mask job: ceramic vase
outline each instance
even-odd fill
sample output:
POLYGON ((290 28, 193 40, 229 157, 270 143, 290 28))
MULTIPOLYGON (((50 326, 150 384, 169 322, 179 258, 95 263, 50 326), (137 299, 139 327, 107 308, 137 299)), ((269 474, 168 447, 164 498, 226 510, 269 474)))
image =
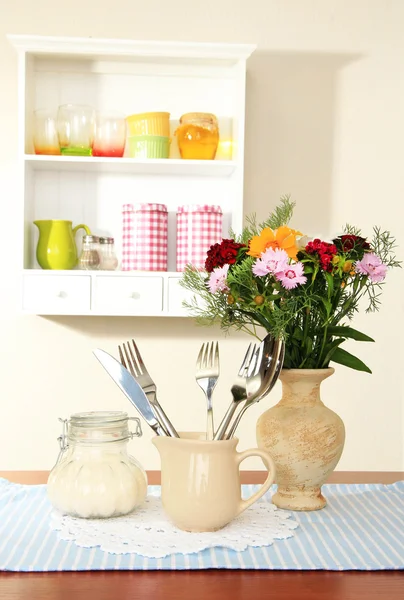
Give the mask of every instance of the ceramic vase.
POLYGON ((272 499, 273 503, 280 508, 291 510, 308 511, 322 509, 326 504, 326 500, 322 494, 321 487, 335 468, 342 454, 345 438, 345 430, 344 423, 338 415, 324 405, 320 397, 320 383, 335 372, 333 368, 327 369, 283 369, 280 375, 282 386, 282 397, 278 404, 263 413, 257 423, 257 437, 258 447, 270 453, 275 461, 277 490, 272 499))

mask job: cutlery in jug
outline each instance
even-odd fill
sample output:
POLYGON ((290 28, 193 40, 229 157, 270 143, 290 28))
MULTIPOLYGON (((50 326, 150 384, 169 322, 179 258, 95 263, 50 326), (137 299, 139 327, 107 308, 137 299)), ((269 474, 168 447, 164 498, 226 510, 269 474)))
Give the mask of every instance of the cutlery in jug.
MULTIPOLYGON (((285 348, 283 340, 275 340, 272 354, 266 356, 266 361, 264 361, 267 366, 260 387, 255 393, 248 397, 229 429, 226 439, 229 439, 233 437, 243 415, 248 408, 259 401, 270 393, 278 378, 283 365, 285 348)), ((247 381, 247 391, 248 389, 248 379, 247 381)))
POLYGON ((269 333, 267 335, 256 350, 256 344, 250 343, 238 374, 238 378, 231 388, 233 399, 225 415, 216 432, 214 439, 218 440, 227 438, 226 432, 235 420, 235 413, 244 406, 244 401, 260 390, 265 374, 267 366, 268 356, 272 354, 275 340, 269 333))
POLYGON ((247 398, 246 381, 247 374, 253 360, 255 365, 257 360, 257 356, 255 352, 256 348, 256 344, 250 343, 239 370, 237 378, 231 388, 231 392, 233 399, 214 436, 214 440, 222 440, 239 403, 247 398))
POLYGON ((157 435, 166 435, 165 431, 158 421, 146 395, 141 387, 127 369, 122 365, 113 357, 106 352, 100 349, 95 349, 93 353, 105 369, 121 390, 135 407, 150 427, 154 430, 157 435))
POLYGON ((157 418, 167 435, 174 437, 180 437, 157 400, 157 390, 156 385, 147 370, 136 344, 132 338, 133 351, 129 342, 122 344, 123 350, 118 346, 120 359, 123 366, 128 369, 137 382, 142 388, 146 395, 155 413, 157 418))
POLYGON ((197 360, 195 377, 198 384, 205 393, 207 404, 207 440, 213 440, 214 436, 213 407, 212 409, 212 394, 218 380, 220 372, 219 361, 219 355, 218 342, 212 342, 210 343, 202 344, 197 360))

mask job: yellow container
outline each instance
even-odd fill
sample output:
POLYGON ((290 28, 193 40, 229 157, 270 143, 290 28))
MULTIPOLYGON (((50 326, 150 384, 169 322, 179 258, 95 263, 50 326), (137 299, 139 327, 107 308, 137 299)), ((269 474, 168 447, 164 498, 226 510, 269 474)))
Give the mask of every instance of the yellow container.
POLYGON ((127 117, 126 119, 128 126, 130 137, 148 135, 166 137, 170 137, 170 125, 169 121, 170 117, 170 112, 148 112, 146 113, 134 114, 127 117))
POLYGON ((188 113, 181 116, 180 120, 180 124, 175 133, 181 158, 186 159, 212 160, 215 158, 219 141, 219 131, 218 122, 216 116, 210 113, 188 113))

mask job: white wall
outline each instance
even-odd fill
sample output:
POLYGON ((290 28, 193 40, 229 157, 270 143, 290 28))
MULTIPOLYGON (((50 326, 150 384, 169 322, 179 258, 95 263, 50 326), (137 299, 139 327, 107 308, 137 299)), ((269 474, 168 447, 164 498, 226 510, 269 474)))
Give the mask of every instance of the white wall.
MULTIPOLYGON (((19 287, 16 243, 21 217, 16 190, 17 118, 17 57, 5 38, 6 33, 258 43, 258 50, 249 62, 247 110, 245 212, 264 218, 282 194, 289 192, 298 203, 294 224, 308 233, 330 235, 346 222, 361 225, 367 233, 374 223, 393 230, 400 242, 400 255, 404 257, 403 201, 404 193, 404 35, 404 3, 400 0, 175 0, 126 0, 58 3, 47 0, 0 0, 0 188, 2 261, 0 287, 0 470, 50 469, 57 455, 58 419, 79 410, 130 409, 128 403, 92 356, 91 349, 98 346, 115 354, 118 343, 135 336, 159 388, 161 400, 178 429, 198 429, 205 426, 204 399, 192 376, 200 342, 218 337, 221 341, 222 374, 214 399, 218 415, 229 402, 229 388, 249 339, 238 333, 225 338, 219 330, 197 328, 190 319, 100 318, 44 318, 17 314, 19 287), (181 378, 174 370, 181 366, 181 378)), ((354 324, 378 341, 355 349, 374 371, 372 376, 340 368, 324 385, 323 400, 343 417, 347 430, 347 443, 339 468, 345 470, 404 470, 403 367, 403 271, 390 273, 380 314, 358 316, 354 324)), ((278 385, 271 396, 248 412, 239 431, 241 448, 255 445, 255 421, 262 411, 281 397, 278 385)), ((159 468, 158 457, 145 426, 145 435, 130 448, 147 468, 159 468)), ((260 468, 259 461, 245 467, 260 468)))

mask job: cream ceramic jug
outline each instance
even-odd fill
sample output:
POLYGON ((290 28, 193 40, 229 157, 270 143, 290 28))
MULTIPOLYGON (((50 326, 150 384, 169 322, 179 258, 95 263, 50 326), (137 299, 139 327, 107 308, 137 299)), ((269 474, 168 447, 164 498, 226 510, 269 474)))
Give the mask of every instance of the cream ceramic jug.
POLYGON ((251 449, 240 453, 236 451, 238 438, 220 441, 206 441, 205 434, 195 433, 180 433, 180 438, 166 437, 161 436, 153 438, 152 442, 160 453, 161 461, 161 490, 163 507, 168 517, 180 529, 193 532, 214 531, 223 527, 261 497, 270 488, 275 476, 275 465, 269 453, 258 449, 251 449), (267 479, 258 491, 245 501, 241 497, 239 464, 249 456, 260 456, 269 471, 267 479))

